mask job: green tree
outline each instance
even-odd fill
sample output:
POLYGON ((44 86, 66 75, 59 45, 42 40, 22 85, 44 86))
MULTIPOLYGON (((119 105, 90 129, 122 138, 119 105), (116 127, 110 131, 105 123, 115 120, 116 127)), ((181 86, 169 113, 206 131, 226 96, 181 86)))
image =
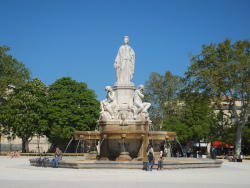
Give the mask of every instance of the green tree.
POLYGON ((28 143, 34 136, 41 135, 47 128, 47 123, 43 116, 44 102, 47 88, 45 84, 40 81, 40 80, 36 78, 29 81, 22 85, 21 87, 14 89, 13 93, 9 94, 7 100, 3 102, 0 108, 0 121, 2 125, 2 128, 13 134, 13 137, 17 136, 22 139, 22 152, 29 152, 28 143))
POLYGON ((248 124, 247 122, 246 126, 243 127, 242 136, 243 144, 246 146, 250 146, 250 117, 248 120, 248 124))
POLYGON ((183 116, 180 120, 182 123, 186 125, 189 129, 190 134, 190 138, 188 139, 194 140, 199 142, 199 141, 203 139, 207 141, 209 138, 211 127, 214 123, 215 119, 215 115, 212 108, 210 108, 208 99, 202 96, 201 97, 199 93, 193 93, 190 95, 188 95, 188 98, 185 98, 185 104, 183 107, 183 116))
POLYGON ((182 82, 182 78, 178 76, 172 75, 170 71, 166 71, 164 75, 160 75, 159 73, 153 72, 152 72, 148 81, 146 81, 145 86, 145 97, 144 101, 150 102, 151 106, 149 110, 150 118, 152 121, 152 126, 153 124, 155 130, 160 130, 163 123, 164 119, 174 116, 180 116, 180 109, 181 107, 179 103, 180 103, 178 96, 179 91, 183 88, 182 82))
POLYGON ((53 143, 53 144, 64 143, 68 142, 72 136, 74 131, 94 130, 96 126, 100 111, 100 102, 96 98, 95 92, 87 87, 87 84, 82 82, 77 82, 69 77, 63 77, 55 82, 49 86, 49 94, 47 98, 47 105, 46 114, 48 121, 49 126, 49 130, 46 134, 53 143))
POLYGON ((191 133, 187 125, 183 123, 181 123, 181 121, 174 116, 171 117, 166 119, 163 122, 162 130, 167 131, 176 132, 178 139, 181 142, 185 142, 191 137, 191 133))
POLYGON ((224 113, 224 110, 216 108, 218 109, 216 110, 215 111, 215 119, 213 124, 210 129, 210 141, 222 141, 223 147, 225 143, 234 144, 234 142, 236 135, 236 130, 232 119, 229 115, 224 113))
POLYGON ((221 106, 221 101, 228 103, 229 112, 234 119, 234 124, 237 129, 237 132, 235 142, 235 152, 239 154, 241 147, 241 140, 243 127, 247 122, 250 111, 250 40, 236 41, 235 44, 231 44, 231 39, 226 39, 225 41, 218 44, 203 45, 202 48, 201 54, 197 55, 191 57, 191 65, 186 73, 186 82, 191 89, 202 92, 209 96, 211 100, 216 100, 216 105, 221 106), (240 99, 241 105, 237 112, 237 101, 240 99))
POLYGON ((4 97, 6 97, 6 89, 10 89, 8 88, 12 85, 16 87, 19 87, 29 79, 30 79, 30 73, 29 69, 25 67, 25 65, 21 62, 17 61, 12 55, 8 55, 7 53, 10 49, 9 47, 5 46, 0 47, 0 103, 2 102, 4 97))

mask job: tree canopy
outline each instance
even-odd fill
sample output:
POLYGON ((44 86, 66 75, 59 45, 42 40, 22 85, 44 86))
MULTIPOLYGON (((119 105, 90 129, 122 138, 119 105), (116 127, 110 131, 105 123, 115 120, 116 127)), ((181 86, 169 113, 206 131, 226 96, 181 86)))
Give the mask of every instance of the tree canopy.
POLYGON ((47 128, 47 124, 45 119, 44 121, 43 113, 45 98, 47 89, 46 85, 39 80, 40 79, 34 78, 36 79, 30 80, 25 83, 20 87, 16 88, 10 95, 9 93, 7 100, 3 102, 0 108, 0 122, 2 125, 3 130, 13 134, 13 137, 17 136, 22 139, 22 152, 29 152, 28 143, 33 136, 37 135, 41 135, 47 128))
POLYGON ((30 78, 30 73, 29 69, 25 67, 25 65, 14 58, 13 57, 12 55, 8 55, 7 53, 10 49, 9 47, 5 46, 0 46, 0 103, 3 99, 3 97, 6 97, 6 89, 9 89, 9 86, 19 87, 21 85, 30 78))
POLYGON ((190 95, 188 95, 188 98, 185 98, 185 104, 183 107, 183 117, 181 118, 181 122, 188 126, 191 133, 189 139, 196 141, 199 141, 203 139, 206 141, 210 138, 209 137, 210 130, 213 125, 215 121, 215 118, 214 109, 210 107, 208 98, 206 98, 202 96, 201 97, 199 93, 193 93, 190 95))
POLYGON ((74 131, 94 130, 96 126, 100 111, 100 104, 96 97, 95 92, 87 87, 87 84, 82 82, 77 82, 69 77, 63 77, 52 84, 49 87, 48 95, 46 99, 47 100, 46 115, 50 129, 46 134, 49 138, 54 144, 59 143, 65 143, 69 141, 72 136, 74 131))
POLYGON ((163 131, 167 131, 176 132, 178 139, 181 142, 185 142, 190 138, 192 133, 187 125, 183 123, 178 119, 174 116, 171 117, 166 119, 164 119, 162 129, 163 131))
POLYGON ((250 111, 250 44, 249 40, 237 41, 232 45, 230 39, 226 39, 226 40, 218 44, 203 45, 201 53, 198 55, 191 56, 191 65, 185 74, 187 87, 198 92, 201 92, 209 96, 212 101, 215 101, 215 105, 219 108, 224 105, 227 105, 229 112, 234 119, 234 124, 237 128, 237 133, 235 143, 235 150, 238 154, 241 149, 241 136, 243 127, 247 122, 250 111), (240 101, 241 106, 237 106, 237 101, 240 101))
POLYGON ((183 86, 182 83, 182 78, 178 76, 174 75, 169 71, 166 71, 164 75, 160 75, 159 73, 153 72, 151 74, 148 81, 146 81, 145 86, 145 97, 144 101, 150 102, 151 106, 149 110, 151 120, 155 130, 160 130, 164 119, 173 116, 178 116, 180 111, 180 107, 179 102, 178 93, 183 86))

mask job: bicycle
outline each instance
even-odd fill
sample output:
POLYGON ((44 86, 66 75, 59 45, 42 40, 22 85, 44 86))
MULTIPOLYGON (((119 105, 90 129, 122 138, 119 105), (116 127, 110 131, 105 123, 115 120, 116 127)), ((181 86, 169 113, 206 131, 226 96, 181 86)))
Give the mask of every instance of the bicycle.
POLYGON ((52 163, 50 159, 45 156, 42 160, 41 154, 38 159, 37 157, 35 164, 37 167, 41 167, 42 166, 46 168, 47 167, 53 166, 52 165, 52 163))
POLYGON ((52 165, 52 163, 50 159, 45 156, 42 161, 42 162, 43 167, 47 168, 45 167, 51 167, 52 165))
POLYGON ((42 164, 42 160, 41 155, 40 153, 39 158, 37 158, 35 162, 35 166, 40 167, 42 164))

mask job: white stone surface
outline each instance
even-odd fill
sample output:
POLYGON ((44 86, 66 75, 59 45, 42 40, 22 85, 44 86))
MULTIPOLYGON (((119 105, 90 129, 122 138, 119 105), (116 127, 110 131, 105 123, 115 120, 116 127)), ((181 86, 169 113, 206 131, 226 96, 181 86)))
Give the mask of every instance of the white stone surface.
POLYGON ((237 187, 246 188, 250 187, 250 180, 249 176, 250 172, 250 161, 245 161, 242 163, 234 163, 224 162, 221 168, 201 169, 166 170, 162 171, 156 171, 149 172, 141 170, 123 170, 101 169, 99 170, 54 168, 30 167, 28 159, 31 157, 23 157, 16 159, 11 159, 8 157, 0 157, 0 188, 15 188, 19 187, 32 188, 57 187, 64 188, 68 187, 73 188, 85 187, 94 188, 110 188, 114 187, 119 188, 136 188, 140 187, 144 188, 159 187, 184 188, 212 188, 235 188, 237 187))
POLYGON ((149 103, 142 102, 142 98, 144 97, 142 93, 144 86, 140 85, 135 92, 135 87, 133 82, 130 82, 134 74, 135 54, 132 48, 128 44, 129 40, 127 35, 124 38, 124 45, 120 47, 115 61, 114 66, 116 70, 116 78, 117 82, 113 85, 114 92, 110 86, 106 86, 106 90, 108 93, 106 99, 101 102, 101 108, 102 110, 100 116, 100 121, 119 120, 149 120, 147 111, 151 104, 149 103))
POLYGON ((110 119, 114 119, 116 107, 117 107, 116 96, 114 91, 113 91, 111 86, 106 86, 105 91, 106 89, 107 95, 105 99, 106 100, 101 101, 101 116, 104 116, 102 117, 108 118, 106 113, 104 112, 107 111, 111 117, 110 119))
POLYGON ((137 116, 140 112, 145 113, 148 115, 148 111, 147 113, 148 108, 151 106, 151 103, 143 102, 142 101, 144 97, 143 93, 144 87, 143 85, 139 85, 137 89, 134 93, 133 95, 133 99, 134 105, 136 109, 134 109, 134 118, 135 120, 137 116))
POLYGON ((130 46, 128 46, 129 39, 128 36, 125 36, 124 39, 124 45, 122 45, 119 49, 117 56, 115 60, 114 66, 116 70, 116 78, 117 82, 130 82, 134 74, 135 56, 135 54, 133 50, 130 46))

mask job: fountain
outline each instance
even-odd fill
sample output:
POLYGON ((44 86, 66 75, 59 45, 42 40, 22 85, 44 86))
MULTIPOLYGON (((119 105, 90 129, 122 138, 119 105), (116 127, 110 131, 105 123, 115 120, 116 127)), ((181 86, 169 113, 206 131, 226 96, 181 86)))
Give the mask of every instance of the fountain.
MULTIPOLYGON (((146 149, 150 141, 154 139, 155 151, 160 152, 159 144, 163 141, 168 140, 173 140, 177 135, 173 132, 158 132, 153 131, 149 132, 149 127, 151 122, 147 111, 151 104, 146 102, 142 102, 144 95, 143 96, 144 85, 137 86, 137 90, 133 82, 130 81, 134 74, 135 54, 132 48, 128 44, 128 37, 124 37, 124 45, 120 47, 115 62, 114 66, 116 70, 116 82, 113 87, 109 86, 105 88, 107 95, 105 100, 101 101, 101 108, 100 119, 98 120, 99 130, 96 137, 89 131, 76 131, 74 134, 74 138, 78 140, 82 138, 89 142, 102 141, 100 148, 100 160, 131 161, 147 161, 147 153, 146 149)), ((91 156, 86 158, 88 160, 95 159, 91 156)))
POLYGON ((64 152, 64 154, 67 150, 70 144, 73 140, 74 138, 72 136, 72 138, 69 142, 64 152))
MULTIPOLYGON (((59 161, 59 167, 76 168, 118 168, 141 169, 146 167, 148 159, 147 154, 147 148, 150 142, 154 147, 156 161, 158 156, 160 156, 160 143, 168 141, 174 141, 177 137, 175 132, 153 131, 149 129, 151 123, 148 112, 151 104, 147 102, 143 102, 144 95, 143 94, 144 86, 140 84, 137 88, 131 80, 134 74, 135 54, 132 48, 128 44, 128 37, 124 36, 124 45, 120 47, 114 65, 116 72, 116 82, 113 87, 109 86, 104 87, 107 93, 106 98, 101 103, 101 108, 100 117, 97 123, 99 130, 91 131, 74 131, 74 139, 78 141, 78 146, 80 141, 85 141, 89 143, 90 149, 89 155, 85 159, 85 161, 59 161), (96 146, 99 141, 100 152, 97 159, 97 150, 96 146)), ((171 168, 180 168, 180 162, 171 161, 169 164, 171 168)), ((218 167, 222 164, 213 163, 213 165, 218 167)), ((186 165, 194 164, 189 161, 186 165)), ((181 169, 185 165, 182 164, 181 169)))

